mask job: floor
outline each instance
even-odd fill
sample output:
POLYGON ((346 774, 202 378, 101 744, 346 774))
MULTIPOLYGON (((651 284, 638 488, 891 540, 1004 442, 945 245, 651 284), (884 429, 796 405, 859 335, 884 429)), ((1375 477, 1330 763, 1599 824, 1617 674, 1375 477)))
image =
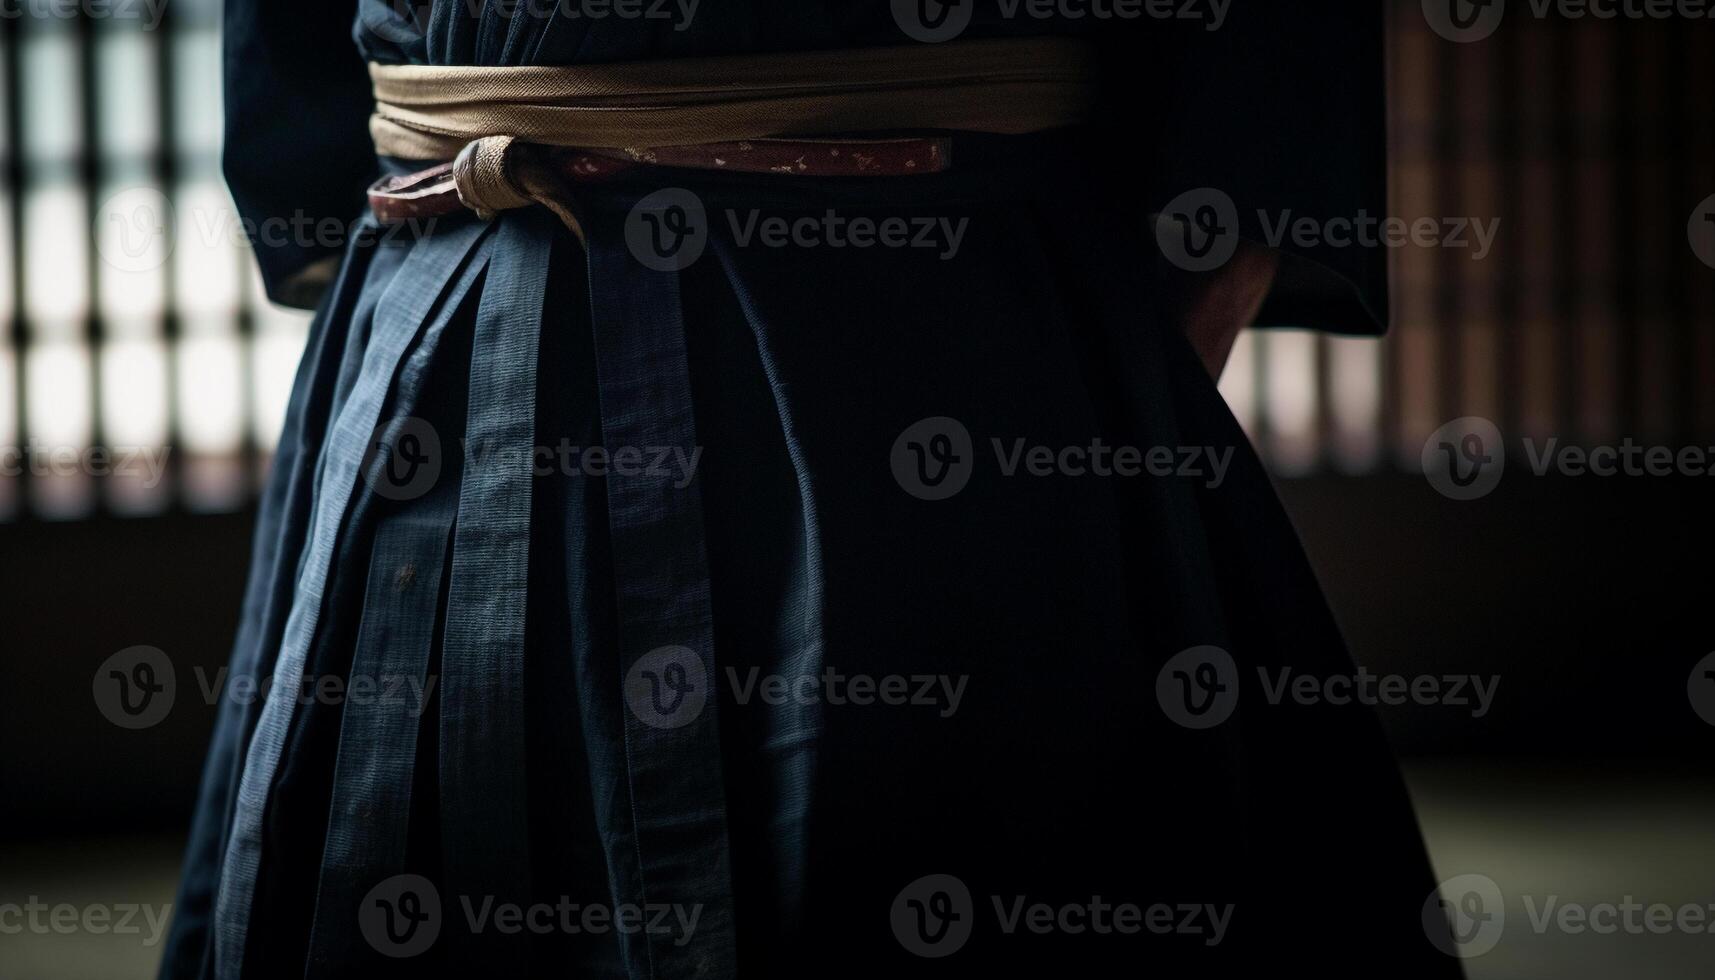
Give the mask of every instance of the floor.
POLYGON ((1505 898, 1501 937, 1490 951, 1466 962, 1470 980, 1707 980, 1715 975, 1715 775, 1666 774, 1594 777, 1571 770, 1461 770, 1456 767, 1415 768, 1409 775, 1433 863, 1441 879, 1480 873, 1495 882, 1505 898), (1592 924, 1616 925, 1604 933, 1579 923, 1578 912, 1590 911, 1592 924), (1672 918, 1699 931, 1663 926, 1670 909, 1672 918), (1630 912, 1631 928, 1627 928, 1626 902, 1644 907, 1630 912), (1597 912, 1602 905, 1614 906, 1619 915, 1597 912))
MULTIPOLYGON (((1621 927, 1606 934, 1561 928, 1564 907, 1595 910, 1604 903, 1694 907, 1705 931, 1715 924, 1715 779, 1671 775, 1595 777, 1571 770, 1511 769, 1445 765, 1414 768, 1409 774, 1434 863, 1441 878, 1478 873, 1493 881, 1504 897, 1505 917, 1499 940, 1488 953, 1465 961, 1470 980, 1704 980, 1715 975, 1715 932, 1674 930, 1653 935, 1646 912, 1633 912, 1634 931, 1621 927), (1552 901, 1557 912, 1544 922, 1543 910, 1552 901)), ((0 915, 0 980, 129 980, 154 976, 164 908, 172 899, 178 841, 150 839, 0 847, 0 912, 30 902, 106 912, 110 925, 94 921, 87 930, 47 912, 37 914, 40 926, 16 931, 17 914, 0 915)))

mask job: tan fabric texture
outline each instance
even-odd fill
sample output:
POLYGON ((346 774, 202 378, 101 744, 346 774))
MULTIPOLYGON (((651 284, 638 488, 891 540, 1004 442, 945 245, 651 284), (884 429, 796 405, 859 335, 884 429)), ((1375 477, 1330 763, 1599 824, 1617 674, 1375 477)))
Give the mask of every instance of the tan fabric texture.
POLYGON ((453 67, 371 64, 370 71, 376 103, 370 129, 378 153, 409 159, 451 160, 471 142, 504 135, 542 145, 622 149, 778 137, 910 131, 953 131, 1018 135, 1078 123, 1087 118, 1095 96, 1095 56, 1084 42, 1058 38, 978 40, 945 44, 563 67, 453 67))
POLYGON ((460 201, 484 220, 490 220, 500 211, 540 204, 548 208, 582 241, 583 231, 575 213, 567 204, 570 199, 563 183, 539 158, 536 146, 509 136, 491 136, 475 140, 465 146, 453 161, 452 178, 460 201))

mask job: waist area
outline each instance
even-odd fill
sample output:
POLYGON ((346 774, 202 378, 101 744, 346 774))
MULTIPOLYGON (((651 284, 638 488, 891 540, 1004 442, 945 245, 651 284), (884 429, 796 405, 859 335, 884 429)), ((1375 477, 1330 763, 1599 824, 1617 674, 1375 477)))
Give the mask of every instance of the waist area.
POLYGON ((1096 93, 1094 56, 1084 43, 1067 39, 1031 38, 812 53, 666 61, 604 66, 501 68, 371 66, 377 106, 370 125, 374 141, 390 172, 370 190, 370 203, 382 221, 470 210, 486 217, 503 210, 544 204, 579 234, 578 208, 601 200, 630 198, 640 185, 691 182, 721 198, 735 193, 762 204, 898 202, 949 193, 982 196, 999 184, 1014 184, 1047 160, 1066 158, 1055 146, 1089 117, 1096 93))

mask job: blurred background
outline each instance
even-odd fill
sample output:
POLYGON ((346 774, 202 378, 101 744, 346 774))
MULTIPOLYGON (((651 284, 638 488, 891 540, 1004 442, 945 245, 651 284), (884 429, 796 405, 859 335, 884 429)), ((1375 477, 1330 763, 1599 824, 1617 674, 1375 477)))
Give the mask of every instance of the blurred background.
MULTIPOLYGON (((1715 923, 1715 677, 1715 587, 1715 21, 1682 15, 1599 18, 1554 6, 1397 0, 1390 41, 1394 218, 1500 222, 1493 248, 1404 246, 1394 250, 1394 332, 1381 342, 1281 331, 1244 338, 1222 388, 1273 468, 1359 661, 1371 674, 1471 678, 1496 687, 1489 710, 1447 703, 1380 707, 1409 777, 1439 877, 1481 876, 1500 890, 1508 919, 1497 943, 1465 964, 1473 979, 1715 976, 1715 933, 1687 927, 1599 930, 1533 920, 1544 906, 1696 908, 1715 923), (1474 416, 1494 424, 1506 449, 1505 472, 1486 494, 1461 501, 1424 473, 1424 445, 1442 424, 1474 416), (1665 474, 1599 474, 1531 464, 1553 448, 1698 448, 1707 458, 1665 474), (1448 30, 1447 10, 1505 13, 1465 34, 1448 30)), ((214 0, 61 4, 9 2, 0 24, 0 653, 0 909, 20 904, 165 908, 214 710, 203 690, 216 686, 238 614, 255 493, 277 431, 308 318, 264 302, 219 173, 219 16, 214 0), (132 731, 109 722, 91 694, 101 663, 138 644, 167 651, 179 695, 160 723, 132 731)), ((139 934, 0 930, 0 980, 151 977, 160 948, 141 913, 139 934)))

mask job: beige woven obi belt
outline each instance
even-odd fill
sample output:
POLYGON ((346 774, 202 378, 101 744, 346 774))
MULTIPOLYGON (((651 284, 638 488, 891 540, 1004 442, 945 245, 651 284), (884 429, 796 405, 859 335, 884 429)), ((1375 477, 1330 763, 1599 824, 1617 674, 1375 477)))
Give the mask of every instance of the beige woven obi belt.
POLYGON ((1096 72, 1093 50, 1084 42, 1058 38, 980 40, 946 44, 560 67, 451 67, 371 64, 375 106, 370 128, 378 154, 395 158, 450 161, 419 172, 384 179, 369 189, 370 205, 382 221, 447 214, 465 207, 485 217, 502 210, 540 204, 551 209, 576 232, 580 229, 568 203, 567 182, 593 181, 639 165, 779 175, 881 177, 939 172, 950 166, 948 133, 1026 134, 1084 122, 1095 100, 1096 72), (925 134, 939 134, 861 138, 862 134, 925 134))

